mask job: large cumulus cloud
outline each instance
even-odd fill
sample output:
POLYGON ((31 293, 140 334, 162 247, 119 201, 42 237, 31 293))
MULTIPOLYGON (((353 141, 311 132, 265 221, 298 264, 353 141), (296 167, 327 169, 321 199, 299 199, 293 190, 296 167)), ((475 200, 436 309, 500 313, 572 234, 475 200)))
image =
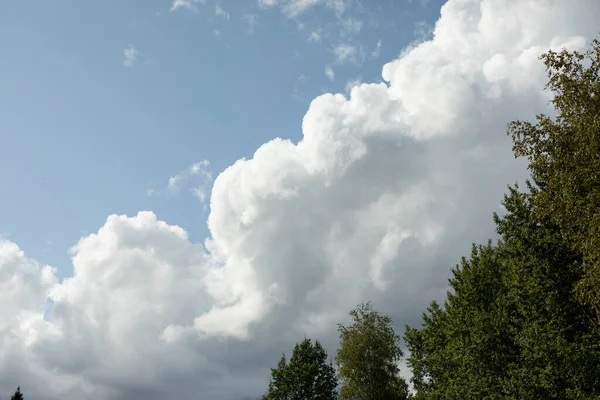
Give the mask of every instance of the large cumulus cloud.
POLYGON ((335 325, 355 303, 371 299, 399 324, 414 323, 429 300, 443 296, 449 269, 473 242, 493 237, 492 215, 507 184, 527 176, 524 166, 512 159, 509 140, 504 134, 507 121, 549 111, 543 67, 536 58, 548 49, 583 49, 596 34, 600 5, 596 0, 552 1, 450 0, 443 8, 431 40, 405 50, 400 58, 383 66, 384 83, 363 84, 352 89, 350 96, 327 94, 314 99, 302 123, 304 137, 298 144, 278 138, 261 146, 250 160, 239 160, 216 178, 210 199, 211 209, 208 221, 211 237, 203 244, 190 243, 183 229, 158 220, 151 211, 132 216, 110 216, 97 233, 81 239, 73 248, 74 276, 58 284, 53 269, 28 259, 13 242, 0 242, 0 391, 7 394, 18 381, 34 398, 51 399, 66 395, 103 399, 176 397, 183 398, 239 399, 261 394, 275 357, 304 335, 318 336, 329 346, 335 346, 335 325))

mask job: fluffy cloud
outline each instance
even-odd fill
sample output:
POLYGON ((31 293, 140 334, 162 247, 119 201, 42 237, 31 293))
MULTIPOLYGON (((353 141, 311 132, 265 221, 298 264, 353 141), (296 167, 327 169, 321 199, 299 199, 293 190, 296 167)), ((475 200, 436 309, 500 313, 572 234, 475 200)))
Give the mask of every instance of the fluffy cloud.
MULTIPOLYGON (((0 242, 0 383, 1 393, 7 393, 20 381, 32 398, 46 400, 62 397, 113 399, 209 398, 218 400, 260 396, 266 385, 269 366, 302 335, 320 337, 332 350, 336 342, 335 324, 358 302, 370 299, 399 324, 414 323, 429 300, 443 296, 450 267, 469 250, 471 241, 483 241, 493 235, 491 212, 496 208, 507 183, 527 176, 523 165, 512 159, 509 139, 504 135, 506 122, 548 111, 548 94, 542 91, 546 76, 537 56, 551 48, 583 49, 596 33, 600 7, 596 0, 499 2, 492 0, 451 0, 443 7, 431 40, 416 45, 382 68, 383 83, 354 85, 349 96, 328 93, 313 100, 302 124, 303 138, 297 143, 277 138, 261 146, 250 159, 239 160, 217 176, 211 191, 208 224, 211 235, 204 244, 191 243, 183 229, 160 221, 149 211, 131 217, 111 215, 97 233, 83 238, 72 248, 74 276, 58 284, 53 269, 28 259, 13 242, 0 242), (51 299, 52 309, 44 311, 47 297, 51 299)), ((193 166, 172 178, 174 187, 183 182, 178 176, 193 176, 193 166)))

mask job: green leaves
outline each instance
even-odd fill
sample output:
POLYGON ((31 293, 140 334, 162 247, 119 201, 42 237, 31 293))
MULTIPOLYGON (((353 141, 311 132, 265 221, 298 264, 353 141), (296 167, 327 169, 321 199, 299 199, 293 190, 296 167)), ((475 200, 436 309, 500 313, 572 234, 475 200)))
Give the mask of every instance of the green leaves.
POLYGON ((554 92, 555 96, 552 102, 557 112, 556 119, 543 115, 537 116, 537 124, 516 121, 509 124, 509 134, 513 137, 515 157, 527 157, 534 183, 539 188, 532 202, 532 209, 537 220, 548 220, 555 224, 565 242, 581 254, 585 267, 585 273, 576 285, 578 300, 592 307, 597 323, 600 318, 600 42, 594 39, 591 49, 585 53, 563 51, 558 53, 551 51, 542 56, 549 78, 547 88, 554 92))
POLYGON ((341 323, 338 327, 340 338, 340 347, 337 352, 336 361, 338 372, 342 382, 339 398, 356 400, 395 399, 406 399, 408 395, 408 389, 406 384, 399 374, 397 363, 403 355, 399 345, 399 338, 394 332, 390 318, 375 311, 371 303, 367 303, 359 306, 349 313, 353 320, 352 324, 346 326, 341 323))
POLYGON ((286 357, 282 355, 277 367, 272 369, 272 376, 268 393, 264 396, 263 400, 335 400, 337 395, 336 389, 337 383, 334 369, 331 363, 327 363, 327 353, 318 341, 313 342, 309 339, 305 339, 300 343, 296 344, 288 364, 286 357))

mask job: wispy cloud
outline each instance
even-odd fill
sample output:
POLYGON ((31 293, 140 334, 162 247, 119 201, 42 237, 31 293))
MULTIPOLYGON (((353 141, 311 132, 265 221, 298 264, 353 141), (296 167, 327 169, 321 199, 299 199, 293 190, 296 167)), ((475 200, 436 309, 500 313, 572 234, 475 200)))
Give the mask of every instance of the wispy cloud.
POLYGON ((264 8, 269 8, 274 6, 278 4, 279 3, 278 0, 258 0, 259 7, 264 8))
POLYGON ((371 53, 371 58, 377 58, 379 57, 382 45, 382 41, 381 39, 377 41, 376 47, 371 53))
POLYGON ((350 17, 351 18, 344 19, 341 24, 343 32, 347 35, 352 35, 357 34, 361 31, 363 24, 363 22, 357 19, 350 17))
POLYGON ((264 8, 271 8, 277 6, 281 6, 283 12, 287 17, 294 18, 310 9, 312 6, 323 5, 327 8, 333 11, 340 17, 347 9, 352 0, 258 0, 259 7, 264 8))
POLYGON ((286 15, 291 18, 295 17, 301 14, 311 7, 316 5, 322 2, 322 0, 288 0, 286 5, 284 6, 283 10, 286 15))
POLYGON ((415 40, 419 42, 423 42, 430 39, 433 33, 433 26, 429 22, 425 21, 419 21, 414 24, 413 32, 413 36, 415 40))
POLYGON ((253 33, 258 23, 258 16, 255 14, 247 13, 249 14, 245 14, 241 17, 242 21, 246 23, 248 33, 253 33))
POLYGON ((293 89, 292 97, 297 100, 304 103, 309 102, 309 99, 304 92, 304 90, 309 79, 308 77, 303 74, 301 74, 296 80, 293 89))
POLYGON ((227 20, 229 20, 231 15, 218 4, 216 4, 215 7, 215 15, 223 18, 227 20))
POLYGON ((309 35, 308 37, 308 41, 310 42, 319 43, 321 42, 321 37, 320 33, 316 31, 312 31, 309 35))
POLYGON ((126 67, 133 67, 140 53, 131 43, 128 47, 123 50, 124 59, 122 64, 126 67))
POLYGON ((173 0, 173 2, 170 11, 174 11, 181 8, 186 8, 196 12, 198 11, 197 4, 205 5, 207 2, 207 0, 173 0))
POLYGON ((210 164, 208 160, 203 160, 189 166, 189 167, 173 176, 170 177, 167 183, 167 189, 172 193, 177 193, 185 186, 190 187, 190 191, 192 194, 203 202, 206 200, 213 178, 212 177, 212 172, 210 168, 210 164))
POLYGON ((332 81, 334 80, 335 76, 333 69, 332 70, 331 66, 327 65, 325 68, 325 69, 324 73, 327 78, 332 81))
MULTIPOLYGON (((430 2, 430 0, 418 0, 422 7, 427 7, 427 6, 430 2)), ((413 0, 409 0, 409 3, 412 3, 413 0)))
POLYGON ((348 6, 349 2, 349 0, 327 0, 326 3, 327 7, 333 10, 338 14, 341 14, 345 12, 348 6))
POLYGON ((334 48, 333 52, 338 62, 355 61, 358 53, 357 48, 353 45, 346 43, 341 43, 334 48))

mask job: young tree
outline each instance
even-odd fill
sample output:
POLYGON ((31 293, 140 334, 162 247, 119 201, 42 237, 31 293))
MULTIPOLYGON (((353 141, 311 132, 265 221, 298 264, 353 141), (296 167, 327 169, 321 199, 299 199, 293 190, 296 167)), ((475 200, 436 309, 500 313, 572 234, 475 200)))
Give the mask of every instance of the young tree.
POLYGON ((327 363, 327 353, 318 340, 313 343, 310 339, 305 339, 300 343, 296 344, 288 364, 284 354, 279 361, 277 368, 271 369, 272 375, 268 392, 262 400, 335 400, 337 396, 337 381, 334 369, 331 362, 327 363))
POLYGON ((18 387, 15 393, 12 395, 11 400, 23 400, 24 398, 20 390, 20 387, 18 387))
POLYGON ((542 56, 549 78, 547 86, 555 95, 552 102, 557 112, 556 118, 539 114, 536 124, 520 121, 509 123, 509 134, 513 136, 515 157, 527 157, 535 188, 533 192, 533 209, 535 218, 539 220, 548 219, 558 227, 563 239, 583 257, 585 273, 576 286, 578 299, 593 308, 597 325, 600 323, 600 43, 597 39, 592 42, 591 49, 584 54, 566 51, 558 53, 551 51, 542 56))
POLYGON ((349 325, 339 324, 340 344, 336 357, 336 362, 338 366, 338 374, 341 380, 340 399, 357 400, 400 400, 408 398, 408 388, 406 382, 399 375, 399 370, 397 363, 403 355, 399 345, 399 337, 395 334, 390 317, 377 313, 370 302, 360 305, 349 313, 354 321, 349 325))

